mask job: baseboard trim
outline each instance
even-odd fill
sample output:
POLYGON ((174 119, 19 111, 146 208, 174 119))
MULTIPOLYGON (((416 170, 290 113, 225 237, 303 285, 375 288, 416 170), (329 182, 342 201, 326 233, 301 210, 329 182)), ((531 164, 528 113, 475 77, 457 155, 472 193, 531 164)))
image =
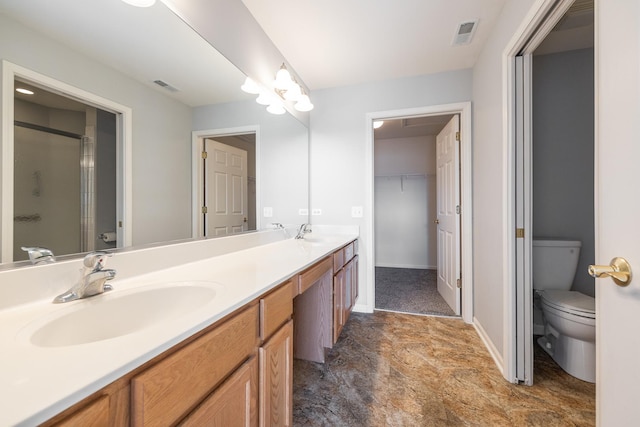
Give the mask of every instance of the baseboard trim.
POLYGON ((373 313, 374 309, 374 308, 366 304, 355 304, 353 308, 354 313, 355 312, 364 313, 373 313))
POLYGON ((495 346, 484 329, 481 324, 475 316, 473 319, 473 325, 482 341, 489 352, 500 372, 504 377, 504 366, 503 359, 501 354, 495 346))

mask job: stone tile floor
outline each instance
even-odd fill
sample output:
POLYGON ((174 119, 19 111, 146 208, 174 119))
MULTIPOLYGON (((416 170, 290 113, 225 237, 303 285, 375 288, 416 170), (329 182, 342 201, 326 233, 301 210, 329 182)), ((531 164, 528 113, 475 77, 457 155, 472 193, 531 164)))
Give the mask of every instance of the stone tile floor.
POLYGON ((370 314, 352 313, 338 343, 330 353, 325 365, 298 360, 294 361, 294 426, 590 426, 595 425, 595 386, 572 377, 563 371, 540 349, 536 349, 534 387, 513 385, 504 380, 473 327, 456 318, 428 317, 385 312, 370 314))

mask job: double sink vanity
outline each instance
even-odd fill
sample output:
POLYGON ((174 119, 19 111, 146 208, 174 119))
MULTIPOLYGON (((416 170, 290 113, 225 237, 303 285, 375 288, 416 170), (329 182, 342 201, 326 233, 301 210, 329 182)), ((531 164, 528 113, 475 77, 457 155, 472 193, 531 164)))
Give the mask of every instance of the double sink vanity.
POLYGON ((0 416, 3 425, 291 425, 293 357, 324 363, 325 352, 336 342, 356 299, 358 290, 358 228, 331 234, 308 233, 304 239, 287 238, 281 229, 116 253, 108 263, 118 274, 111 282, 113 290, 92 297, 55 305, 51 300, 77 280, 79 259, 23 269, 0 271, 4 292, 0 297, 0 336, 2 360, 0 367, 0 397, 4 408, 0 416))

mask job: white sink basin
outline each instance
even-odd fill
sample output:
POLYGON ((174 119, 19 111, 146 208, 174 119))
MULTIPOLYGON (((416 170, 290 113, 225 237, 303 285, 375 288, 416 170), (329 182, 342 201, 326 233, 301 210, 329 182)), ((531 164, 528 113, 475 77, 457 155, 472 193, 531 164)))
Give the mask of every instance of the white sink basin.
POLYGON ((327 235, 304 235, 303 241, 310 243, 321 244, 329 244, 336 243, 344 239, 340 237, 333 236, 327 235))
POLYGON ((66 304, 71 305, 33 322, 19 333, 20 338, 40 347, 62 347, 90 343, 131 334, 194 311, 212 301, 223 289, 222 285, 211 282, 173 282, 142 287, 137 289, 120 291, 116 290, 111 292, 66 304))

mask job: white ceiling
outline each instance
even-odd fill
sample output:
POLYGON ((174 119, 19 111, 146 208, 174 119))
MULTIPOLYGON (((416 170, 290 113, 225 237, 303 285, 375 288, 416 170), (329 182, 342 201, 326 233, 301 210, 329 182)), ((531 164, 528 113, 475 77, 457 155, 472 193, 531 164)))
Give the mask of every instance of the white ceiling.
POLYGON ((451 70, 469 68, 473 66, 506 0, 323 0, 319 1, 301 0, 242 0, 291 66, 311 90, 434 73, 451 70), (479 23, 472 43, 464 46, 452 46, 452 41, 460 23, 478 19, 479 23))

